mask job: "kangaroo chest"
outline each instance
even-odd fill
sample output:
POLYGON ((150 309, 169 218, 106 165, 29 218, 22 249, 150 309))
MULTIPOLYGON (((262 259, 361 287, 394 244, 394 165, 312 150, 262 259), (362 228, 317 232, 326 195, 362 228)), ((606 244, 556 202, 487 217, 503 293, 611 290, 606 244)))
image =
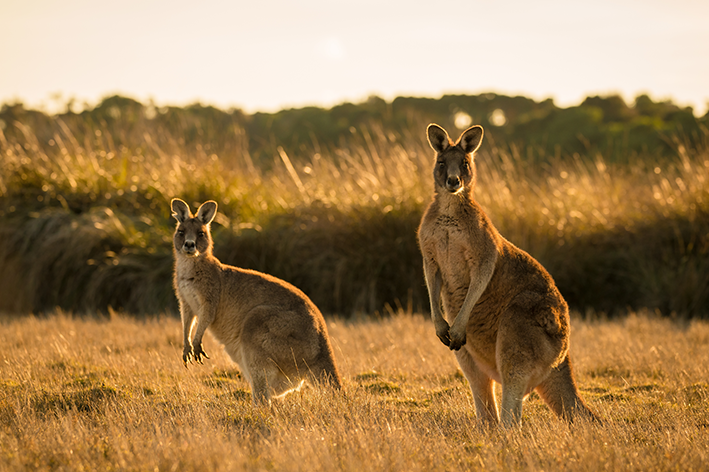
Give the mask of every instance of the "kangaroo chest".
POLYGON ((446 216, 439 216, 433 223, 431 232, 426 245, 430 257, 434 259, 440 270, 445 285, 450 289, 463 288, 467 290, 470 279, 470 260, 472 252, 471 241, 468 233, 462 228, 457 219, 446 216))
POLYGON ((201 290, 199 285, 202 281, 197 267, 190 261, 185 262, 177 265, 175 277, 177 292, 181 302, 187 304, 195 314, 198 314, 203 303, 203 290, 201 290))

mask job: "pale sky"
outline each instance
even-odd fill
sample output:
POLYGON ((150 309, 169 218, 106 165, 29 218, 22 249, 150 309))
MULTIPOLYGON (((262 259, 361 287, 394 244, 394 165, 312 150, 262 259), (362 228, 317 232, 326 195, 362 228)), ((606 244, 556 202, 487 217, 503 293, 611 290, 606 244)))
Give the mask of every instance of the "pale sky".
POLYGON ((157 105, 185 105, 196 101, 226 109, 233 106, 251 112, 312 105, 328 107, 346 101, 360 102, 372 94, 390 100, 398 96, 438 97, 447 93, 476 94, 486 92, 554 99, 558 106, 577 105, 586 95, 619 93, 629 102, 640 93, 648 93, 654 100, 671 99, 677 104, 694 106, 696 114, 705 114, 709 100, 709 0, 595 0, 422 1, 256 0, 169 0, 0 0, 0 104, 20 100, 27 106, 53 111, 71 97, 94 105, 107 95, 120 94, 145 102, 152 99, 157 105))

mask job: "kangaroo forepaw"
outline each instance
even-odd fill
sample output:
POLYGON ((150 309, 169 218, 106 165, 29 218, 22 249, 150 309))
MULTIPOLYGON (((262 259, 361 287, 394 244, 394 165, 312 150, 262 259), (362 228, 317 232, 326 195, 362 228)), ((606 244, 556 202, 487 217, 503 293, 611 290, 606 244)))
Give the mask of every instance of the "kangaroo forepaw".
POLYGON ((450 345, 449 343, 448 345, 450 349, 456 351, 460 349, 466 342, 466 336, 464 332, 462 336, 463 337, 451 335, 450 345))
POLYGON ((200 344, 196 346, 195 345, 193 355, 196 362, 200 364, 204 364, 202 358, 209 359, 209 357, 203 349, 201 344, 200 344))
POLYGON ((437 328, 436 333, 438 337, 443 344, 447 346, 450 346, 451 340, 449 334, 449 329, 447 325, 444 329, 438 329, 437 328))
POLYGON ((183 351, 182 359, 185 366, 185 367, 192 362, 193 354, 191 346, 189 347, 185 347, 183 351))

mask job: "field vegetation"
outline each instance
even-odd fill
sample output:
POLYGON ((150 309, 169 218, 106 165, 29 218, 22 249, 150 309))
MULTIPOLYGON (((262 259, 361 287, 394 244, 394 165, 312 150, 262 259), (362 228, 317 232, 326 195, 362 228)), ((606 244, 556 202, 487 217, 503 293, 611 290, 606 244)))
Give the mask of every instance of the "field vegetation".
MULTIPOLYGON (((51 312, 58 308, 83 314, 113 310, 145 315, 177 311, 170 281, 172 272, 170 199, 177 196, 194 205, 213 198, 221 207, 214 229, 217 256, 224 262, 272 273, 301 287, 325 313, 348 317, 358 313, 426 310, 428 305, 415 233, 423 210, 432 196, 431 152, 425 140, 426 116, 409 111, 409 127, 386 127, 370 102, 329 111, 307 109, 272 115, 266 135, 250 136, 242 121, 258 131, 263 115, 244 118, 242 114, 198 106, 158 110, 121 97, 111 97, 93 109, 51 117, 15 105, 2 107, 0 138, 0 310, 13 313, 51 312), (279 147, 276 132, 299 118, 316 132, 318 122, 307 119, 324 114, 347 128, 349 135, 313 136, 309 146, 279 147)), ((484 118, 487 136, 478 158, 479 175, 476 195, 502 234, 540 260, 553 275, 566 299, 576 310, 611 314, 645 308, 679 316, 707 316, 709 303, 709 137, 704 118, 698 119, 669 103, 656 103, 640 96, 632 108, 615 98, 590 98, 572 112, 599 118, 596 133, 613 142, 612 133, 639 140, 638 128, 664 143, 661 153, 649 138, 635 145, 623 161, 598 149, 580 154, 565 146, 559 122, 574 123, 567 111, 525 99, 481 96, 441 98, 446 107, 421 99, 398 100, 411 108, 420 102, 455 134, 455 117, 467 110, 484 118), (537 144, 517 147, 500 138, 513 129, 524 130, 534 122, 537 135, 556 143, 554 154, 537 144), (495 127, 479 107, 490 101, 506 110, 509 124, 495 127), (692 133, 681 133, 681 116, 692 133)))
POLYGON ((200 106, 160 108, 113 96, 96 107, 51 117, 13 103, 0 109, 0 353, 0 470, 549 470, 704 470, 709 459, 709 323, 709 115, 698 119, 688 110, 640 96, 631 107, 617 97, 591 97, 578 107, 559 109, 550 102, 487 94, 479 97, 449 96, 439 100, 404 98, 388 103, 378 99, 322 110, 313 108, 252 115, 200 106), (477 198, 505 237, 538 258, 554 277, 573 310, 571 355, 582 395, 604 423, 563 423, 533 394, 526 402, 521 429, 507 432, 477 426, 469 387, 449 350, 438 341, 426 314, 428 303, 415 231, 432 193, 432 154, 423 134, 428 121, 437 121, 453 133, 471 121, 485 125, 486 139, 478 156, 477 198), (247 383, 217 343, 207 335, 204 347, 211 357, 203 366, 182 367, 181 330, 171 280, 173 264, 169 200, 178 196, 194 206, 211 198, 220 204, 213 230, 217 256, 224 262, 272 273, 302 288, 324 312, 345 386, 342 392, 306 388, 265 409, 252 406, 247 383))
POLYGON ((271 409, 252 406, 247 383, 211 336, 205 337, 205 349, 212 357, 202 366, 182 367, 179 321, 171 317, 139 319, 121 316, 81 318, 58 313, 44 317, 0 318, 0 445, 0 470, 147 470, 392 471, 519 470, 704 470, 709 459, 709 349, 709 324, 705 321, 679 322, 642 313, 613 320, 588 320, 573 316, 571 353, 582 396, 603 419, 602 425, 581 421, 569 426, 553 415, 535 394, 526 401, 520 430, 481 429, 476 423, 472 396, 451 352, 439 342, 427 317, 399 312, 385 318, 352 321, 330 318, 328 322, 335 354, 344 378, 344 391, 336 392, 308 387, 275 403, 271 409))

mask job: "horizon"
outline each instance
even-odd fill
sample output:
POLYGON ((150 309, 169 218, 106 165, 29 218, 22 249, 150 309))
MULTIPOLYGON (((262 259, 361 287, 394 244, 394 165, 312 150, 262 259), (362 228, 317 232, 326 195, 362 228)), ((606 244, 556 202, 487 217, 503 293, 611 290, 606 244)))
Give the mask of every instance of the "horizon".
POLYGON ((45 0, 0 4, 0 52, 6 73, 0 76, 0 103, 22 102, 25 106, 52 114, 65 110, 71 98, 79 106, 96 106, 102 99, 115 94, 158 106, 181 106, 198 103, 224 109, 236 108, 250 114, 311 106, 328 108, 345 102, 359 103, 374 95, 389 102, 400 96, 439 98, 444 95, 493 93, 511 96, 521 95, 539 101, 549 98, 559 107, 577 106, 588 96, 620 95, 630 105, 636 96, 647 93, 653 101, 669 100, 681 107, 691 106, 698 117, 709 109, 709 62, 697 59, 709 57, 709 3, 693 0, 682 0, 670 6, 658 1, 601 1, 569 4, 558 0, 546 0, 532 5, 516 0, 480 6, 457 0, 432 7, 425 3, 360 1, 355 5, 317 0, 294 4, 278 0, 256 4, 218 0, 200 4, 158 1, 147 3, 129 0, 120 5, 72 0, 60 4, 45 0), (437 13, 443 21, 431 21, 437 13))
MULTIPOLYGON (((67 101, 62 104, 58 103, 55 110, 50 110, 45 106, 34 107, 20 100, 0 102, 0 106, 14 106, 19 104, 26 110, 39 111, 48 116, 59 116, 69 113, 77 114, 95 109, 108 99, 118 97, 135 101, 144 107, 152 107, 156 111, 167 107, 184 108, 195 105, 206 107, 212 107, 227 113, 237 110, 247 115, 261 114, 275 114, 282 111, 296 110, 308 108, 318 108, 324 110, 329 110, 335 107, 348 104, 359 105, 365 103, 372 98, 379 98, 390 104, 398 98, 428 99, 441 100, 447 96, 466 96, 473 97, 494 94, 498 96, 519 97, 530 99, 540 103, 547 99, 535 99, 521 94, 513 95, 507 95, 503 93, 486 92, 478 93, 459 93, 443 94, 437 97, 406 95, 400 95, 388 100, 373 94, 358 101, 346 101, 330 104, 306 104, 265 111, 260 110, 246 111, 240 108, 232 106, 224 107, 214 104, 197 101, 178 104, 166 103, 162 104, 156 103, 151 99, 144 101, 126 94, 116 93, 106 95, 93 103, 86 101, 80 103, 72 99, 72 105, 67 101)), ((576 104, 559 105, 552 97, 548 97, 558 109, 565 109, 580 106, 586 98, 598 96, 605 98, 620 95, 616 93, 610 92, 606 94, 591 94, 584 97, 576 104)), ((670 98, 664 99, 648 96, 655 103, 662 103, 666 101, 683 109, 683 105, 675 102, 670 98)), ((640 96, 645 94, 641 93, 629 100, 621 96, 628 107, 634 107, 636 99, 640 96)), ((697 114, 697 109, 693 109, 695 116, 701 119, 704 115, 697 114)), ((709 116, 709 109, 705 114, 709 116)))

